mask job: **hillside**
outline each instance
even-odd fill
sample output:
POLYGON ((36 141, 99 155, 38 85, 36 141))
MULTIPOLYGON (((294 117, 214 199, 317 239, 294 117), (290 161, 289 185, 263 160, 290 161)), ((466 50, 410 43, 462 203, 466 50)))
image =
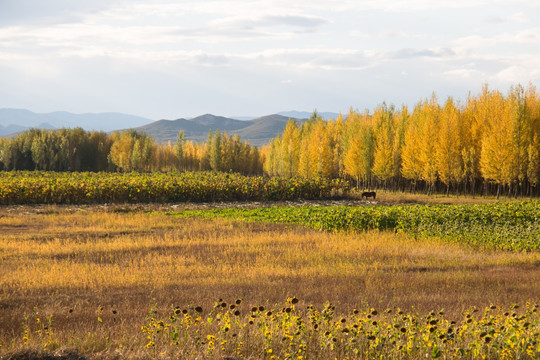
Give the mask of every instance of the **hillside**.
MULTIPOLYGON (((136 128, 136 130, 141 130, 155 138, 158 143, 175 142, 179 131, 181 130, 185 131, 186 139, 199 142, 206 141, 210 130, 214 131, 218 130, 227 132, 230 135, 238 134, 242 140, 247 140, 253 145, 259 146, 267 143, 284 129, 289 117, 275 114, 256 118, 252 120, 243 121, 209 114, 207 114, 188 120, 183 118, 175 120, 161 120, 136 128)), ((305 119, 295 119, 302 123, 305 119)))

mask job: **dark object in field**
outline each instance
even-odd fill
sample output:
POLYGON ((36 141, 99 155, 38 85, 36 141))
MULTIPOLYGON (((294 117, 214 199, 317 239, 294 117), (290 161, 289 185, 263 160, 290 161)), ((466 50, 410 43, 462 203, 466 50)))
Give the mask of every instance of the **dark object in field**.
POLYGON ((363 192, 361 196, 362 200, 365 196, 366 199, 370 197, 373 197, 374 200, 376 197, 376 192, 363 192))

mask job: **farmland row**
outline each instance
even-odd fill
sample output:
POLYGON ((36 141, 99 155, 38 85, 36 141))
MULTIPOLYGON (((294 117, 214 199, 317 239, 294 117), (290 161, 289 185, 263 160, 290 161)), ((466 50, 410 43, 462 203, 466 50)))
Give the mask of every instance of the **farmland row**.
POLYGON ((540 251, 540 201, 524 201, 522 202, 499 203, 480 205, 447 205, 427 206, 419 205, 387 206, 367 206, 359 207, 343 206, 321 207, 314 206, 306 207, 275 207, 252 209, 240 209, 236 208, 186 211, 169 213, 181 216, 197 216, 209 218, 222 217, 264 222, 298 224, 318 230, 336 231, 347 230, 362 231, 375 229, 380 230, 392 230, 398 232, 404 232, 413 237, 438 237, 450 242, 464 243, 479 247, 518 251, 540 251))
POLYGON ((22 171, 24 172, 0 172, 0 204, 70 204, 160 202, 188 202, 264 200, 289 200, 325 198, 348 191, 349 183, 338 179, 333 180, 317 178, 311 180, 298 178, 273 178, 242 176, 238 174, 210 172, 128 173, 75 173, 37 172, 22 171))

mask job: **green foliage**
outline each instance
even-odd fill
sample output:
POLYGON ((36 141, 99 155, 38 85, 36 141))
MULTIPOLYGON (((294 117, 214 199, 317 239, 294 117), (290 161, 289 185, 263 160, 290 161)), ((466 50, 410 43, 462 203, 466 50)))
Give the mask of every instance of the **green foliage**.
POLYGON ((132 173, 61 173, 37 172, 0 172, 0 204, 79 204, 133 202, 235 201, 256 200, 289 200, 327 198, 348 191, 349 185, 347 181, 318 178, 309 180, 297 178, 274 178, 252 177, 231 173, 206 172, 132 173))
POLYGON ((298 224, 318 230, 334 231, 351 230, 355 231, 376 230, 392 230, 398 232, 404 232, 415 237, 437 237, 449 242, 464 243, 473 246, 518 251, 540 251, 540 201, 525 201, 523 202, 499 203, 484 205, 444 205, 432 206, 418 205, 396 206, 373 206, 357 207, 343 206, 321 207, 275 207, 252 209, 218 209, 175 213, 183 216, 224 217, 254 221, 261 221, 279 223, 298 224))
POLYGON ((0 144, 0 169, 11 170, 35 170, 58 171, 103 171, 108 169, 107 156, 111 146, 111 139, 103 132, 87 132, 80 128, 73 129, 46 130, 32 129, 21 133, 13 139, 4 139, 0 144))
POLYGON ((183 169, 185 146, 185 132, 182 130, 178 132, 178 133, 176 142, 174 146, 174 150, 178 161, 179 167, 181 169, 183 169))
POLYGON ((101 132, 88 132, 80 128, 70 129, 48 130, 32 129, 21 133, 13 139, 0 138, 0 170, 78 171, 105 171, 116 170, 125 172, 136 171, 164 171, 177 170, 202 171, 209 170, 235 172, 252 175, 263 173, 263 158, 257 148, 244 141, 237 135, 231 137, 217 130, 214 136, 211 132, 207 143, 200 144, 186 141, 184 131, 179 131, 176 144, 156 144, 153 138, 143 132, 132 130, 119 131, 108 134, 101 132))
POLYGON ((212 170, 217 171, 222 170, 222 139, 220 131, 217 129, 213 137, 210 132, 208 141, 209 145, 209 162, 212 170))

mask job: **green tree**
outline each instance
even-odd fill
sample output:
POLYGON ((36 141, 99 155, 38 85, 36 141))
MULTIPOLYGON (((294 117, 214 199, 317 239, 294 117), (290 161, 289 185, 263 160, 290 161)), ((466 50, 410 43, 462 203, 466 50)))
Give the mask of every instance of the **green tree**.
POLYGON ((37 170, 51 170, 49 165, 49 161, 50 161, 48 152, 49 146, 47 143, 47 133, 43 132, 38 136, 35 137, 32 143, 31 149, 32 155, 32 159, 35 164, 37 170))
POLYGON ((174 147, 174 151, 176 155, 178 163, 178 169, 183 170, 185 167, 184 163, 185 145, 186 140, 185 139, 185 132, 181 129, 178 133, 176 141, 174 147))
POLYGON ((217 171, 221 171, 222 157, 222 138, 220 130, 218 128, 212 138, 210 131, 209 138, 209 163, 212 170, 217 171))

